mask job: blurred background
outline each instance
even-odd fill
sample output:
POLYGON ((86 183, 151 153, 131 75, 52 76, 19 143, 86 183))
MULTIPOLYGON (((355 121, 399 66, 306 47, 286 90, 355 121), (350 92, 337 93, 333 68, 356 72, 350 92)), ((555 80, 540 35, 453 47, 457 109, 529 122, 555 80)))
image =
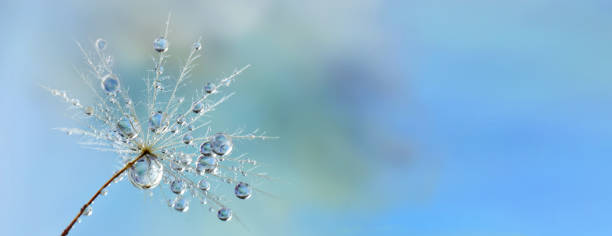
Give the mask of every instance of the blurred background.
POLYGON ((67 105, 38 86, 43 85, 66 90, 87 102, 93 99, 72 68, 86 69, 75 40, 89 47, 99 37, 106 39, 124 86, 137 93, 143 89, 142 79, 152 67, 152 40, 159 35, 169 12, 173 14, 170 29, 170 60, 165 71, 175 74, 194 40, 202 36, 205 53, 191 80, 193 87, 217 79, 248 63, 254 65, 229 89, 238 93, 212 115, 215 130, 260 129, 281 139, 240 143, 236 151, 250 153, 275 180, 260 187, 278 197, 259 195, 248 201, 232 202, 249 231, 236 222, 222 223, 203 207, 193 203, 190 211, 182 214, 168 208, 162 196, 150 196, 125 182, 111 186, 108 195, 96 200, 93 215, 76 225, 71 235, 487 235, 612 235, 609 215, 612 210, 610 143, 612 124, 612 1, 530 0, 496 1, 471 0, 465 1, 280 1, 83 1, 2 1, 0 5, 1 47, 0 78, 2 82, 0 136, 1 159, 0 172, 0 235, 58 235, 90 196, 119 168, 115 154, 91 151, 75 144, 79 140, 51 128, 83 126, 70 118, 67 105))

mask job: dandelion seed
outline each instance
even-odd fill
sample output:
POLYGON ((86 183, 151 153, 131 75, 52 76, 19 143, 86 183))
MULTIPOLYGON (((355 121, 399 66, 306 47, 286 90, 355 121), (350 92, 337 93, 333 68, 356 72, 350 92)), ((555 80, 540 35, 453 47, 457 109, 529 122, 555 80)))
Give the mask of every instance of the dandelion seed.
MULTIPOLYGON (((93 104, 81 104, 80 100, 70 96, 66 91, 45 88, 53 95, 68 103, 70 107, 79 112, 76 117, 87 117, 87 122, 91 122, 86 129, 70 128, 58 129, 70 135, 80 135, 85 139, 83 144, 95 150, 114 152, 118 156, 122 167, 110 177, 80 210, 61 235, 67 235, 74 224, 81 221, 81 217, 91 215, 93 202, 99 195, 106 196, 110 183, 119 183, 126 177, 132 185, 152 196, 152 190, 161 185, 168 186, 160 189, 173 193, 173 198, 168 200, 168 206, 180 212, 188 211, 191 200, 210 205, 210 212, 217 212, 217 217, 223 221, 231 220, 233 212, 223 203, 222 194, 232 194, 241 199, 249 198, 253 191, 247 175, 250 165, 255 165, 255 161, 241 159, 244 156, 233 156, 234 146, 233 140, 240 139, 250 140, 255 138, 266 139, 273 138, 253 132, 248 134, 234 133, 213 133, 205 116, 234 94, 218 95, 238 77, 249 65, 245 66, 226 77, 214 82, 205 83, 202 93, 195 96, 191 106, 184 106, 184 97, 178 96, 177 91, 190 76, 196 62, 202 51, 202 45, 199 39, 194 43, 186 60, 176 76, 164 74, 169 43, 167 39, 168 21, 163 35, 153 40, 153 48, 157 53, 151 68, 155 69, 146 79, 146 98, 130 98, 126 87, 122 87, 119 77, 113 73, 112 58, 107 52, 108 43, 103 39, 97 39, 93 46, 95 50, 91 54, 78 43, 90 72, 79 74, 91 90, 92 96, 98 100, 93 104), (212 192, 211 183, 220 184, 232 184, 233 192, 228 188, 220 188, 212 192), (142 104, 146 111, 137 110, 138 104, 142 104), (138 114, 146 114, 144 118, 138 114)), ((266 178, 264 174, 252 174, 253 178, 261 177, 266 178)))

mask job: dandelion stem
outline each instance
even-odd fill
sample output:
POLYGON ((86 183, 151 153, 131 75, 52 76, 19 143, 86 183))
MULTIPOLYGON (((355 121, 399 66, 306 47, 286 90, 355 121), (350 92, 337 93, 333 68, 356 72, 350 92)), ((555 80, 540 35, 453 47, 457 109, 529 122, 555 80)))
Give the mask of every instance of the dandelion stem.
POLYGON ((74 225, 78 220, 79 218, 84 212, 102 192, 105 188, 109 186, 113 181, 140 159, 146 155, 153 155, 151 152, 145 149, 135 158, 129 162, 125 164, 123 168, 116 172, 114 174, 111 178, 102 185, 96 193, 92 196, 88 202, 83 205, 79 212, 70 223, 64 230, 61 235, 66 236, 74 225))

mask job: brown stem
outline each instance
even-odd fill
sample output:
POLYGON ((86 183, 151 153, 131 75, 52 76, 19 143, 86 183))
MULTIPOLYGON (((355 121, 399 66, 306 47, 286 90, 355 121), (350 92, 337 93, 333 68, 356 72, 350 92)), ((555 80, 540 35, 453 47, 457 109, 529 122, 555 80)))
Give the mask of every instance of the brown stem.
POLYGON ((64 230, 61 235, 66 236, 69 232, 73 226, 89 205, 90 206, 93 202, 101 193, 112 181, 118 177, 129 168, 137 161, 143 157, 148 154, 152 154, 147 150, 145 150, 134 159, 127 163, 126 163, 124 167, 118 171, 106 182, 100 188, 90 199, 88 202, 83 205, 79 212, 71 222, 64 230))

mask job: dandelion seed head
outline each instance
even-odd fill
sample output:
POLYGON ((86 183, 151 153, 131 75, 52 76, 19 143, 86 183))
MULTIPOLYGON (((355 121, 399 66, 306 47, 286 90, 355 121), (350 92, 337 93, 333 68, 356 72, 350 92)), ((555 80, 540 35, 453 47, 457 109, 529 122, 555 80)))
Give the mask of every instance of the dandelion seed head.
MULTIPOLYGON (((133 186, 153 195, 153 190, 171 192, 173 197, 168 200, 168 206, 179 212, 188 211, 191 200, 210 206, 210 211, 215 212, 220 220, 227 221, 232 218, 232 211, 222 200, 224 195, 234 195, 239 199, 249 199, 253 194, 253 179, 268 177, 259 173, 250 174, 256 166, 256 161, 249 159, 244 159, 244 155, 234 155, 236 140, 271 139, 256 130, 250 133, 234 132, 213 132, 207 116, 234 93, 224 94, 223 92, 249 65, 242 67, 224 78, 195 87, 201 88, 189 105, 184 105, 185 99, 176 93, 191 75, 196 61, 203 51, 200 40, 194 42, 188 55, 177 75, 166 75, 164 71, 169 45, 166 34, 153 40, 154 63, 146 78, 146 98, 130 98, 127 88, 120 86, 120 79, 113 71, 112 65, 113 59, 107 54, 108 44, 105 39, 97 39, 93 44, 93 54, 78 44, 90 72, 78 74, 88 86, 92 95, 97 101, 93 104, 84 105, 76 98, 72 97, 64 90, 48 89, 54 96, 58 96, 78 112, 90 124, 85 128, 59 128, 69 134, 82 136, 84 140, 81 144, 96 150, 113 152, 119 157, 121 164, 127 169, 112 180, 116 183, 120 182, 126 177, 133 186), (168 186, 163 188, 156 188, 161 185, 168 186), (226 185, 224 192, 222 185, 226 185)), ((102 188, 100 193, 105 196, 108 189, 102 188)), ((91 214, 91 208, 87 208, 83 215, 91 214)))

